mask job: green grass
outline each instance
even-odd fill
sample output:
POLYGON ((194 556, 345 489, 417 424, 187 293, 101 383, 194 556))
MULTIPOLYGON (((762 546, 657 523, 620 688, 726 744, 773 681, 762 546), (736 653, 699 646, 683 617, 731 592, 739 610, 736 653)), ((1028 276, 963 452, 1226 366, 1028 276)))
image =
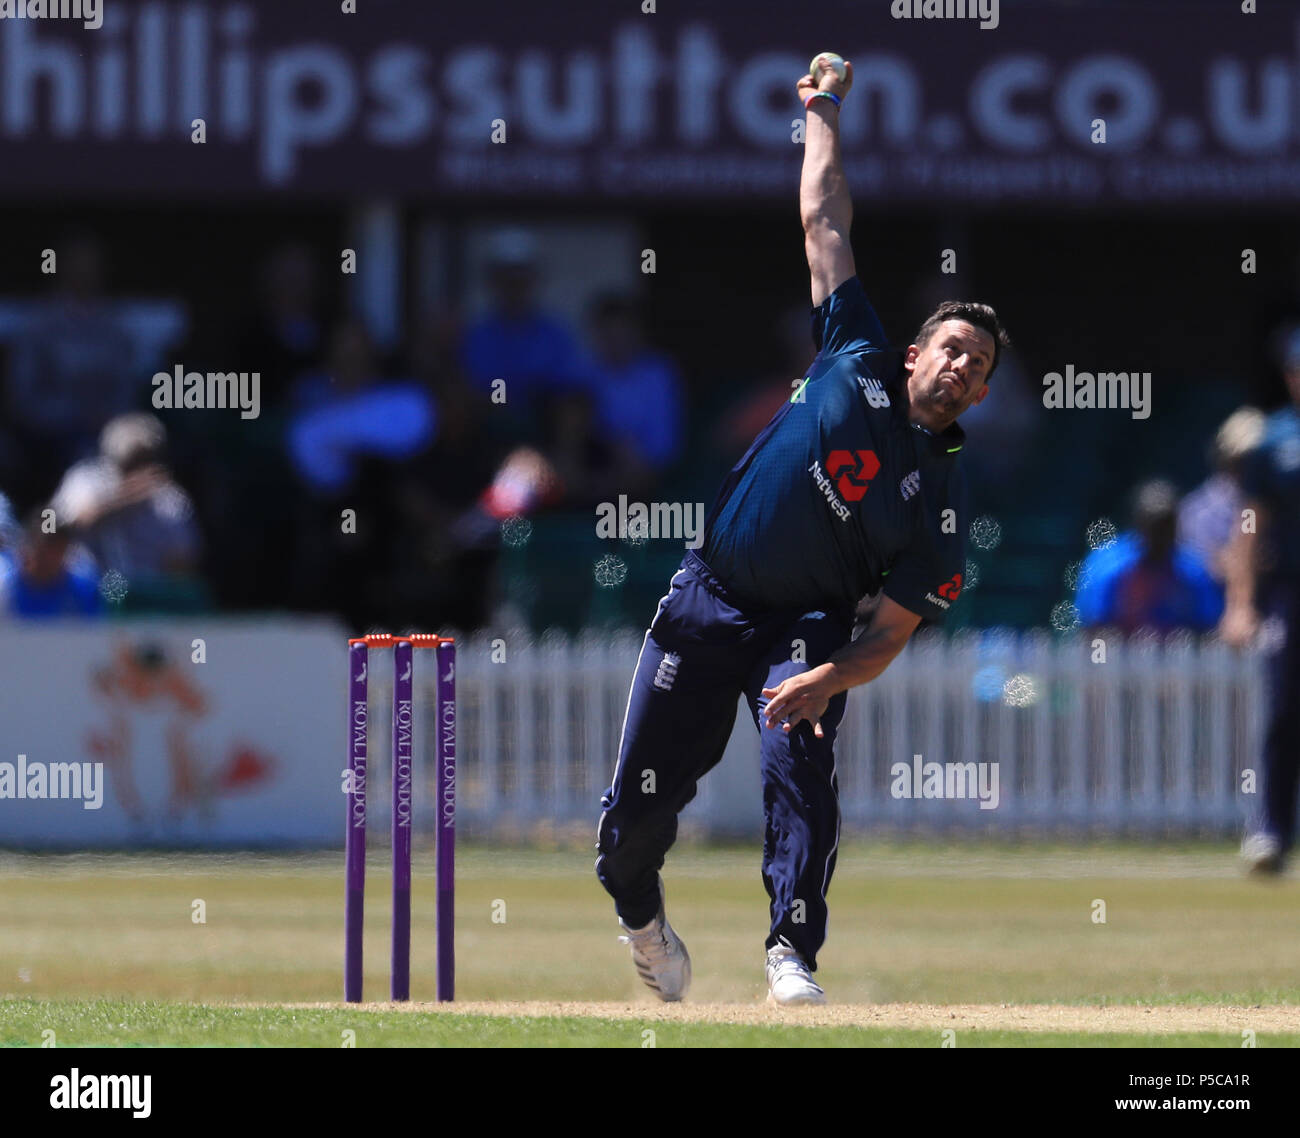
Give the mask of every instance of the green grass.
MULTIPOLYGON (((282 1047, 415 1047, 842 1047, 935 1048, 942 1042, 937 1031, 888 1028, 654 1022, 569 1016, 493 1016, 352 1009, 244 1008, 152 1002, 84 1001, 46 1001, 21 999, 3 1003, 0 1046, 38 1046, 43 1039, 60 1046, 97 1047, 181 1046, 282 1047)), ((1238 1034, 1176 1033, 1158 1035, 963 1030, 959 1047, 1055 1046, 1200 1047, 1240 1047, 1238 1034)), ((1300 1046, 1299 1033, 1260 1034, 1259 1046, 1300 1046)))
MULTIPOLYGON (((835 1003, 1300 1005, 1293 949, 1300 940, 1300 885, 1295 880, 1261 883, 1240 878, 1230 845, 945 845, 879 842, 844 846, 831 893, 831 928, 818 975, 835 1003), (1096 899, 1106 901, 1106 923, 1091 919, 1096 899)), ((629 1021, 515 1021, 430 1013, 230 1008, 220 1004, 336 1001, 341 997, 342 856, 164 855, 0 855, 0 1000, 0 1040, 35 1044, 46 1027, 81 1042, 337 1045, 346 1024, 355 1021, 359 1045, 456 1045, 462 1042, 639 1045, 629 1021), (192 920, 196 900, 206 908, 204 924, 192 920)), ((458 997, 465 1000, 628 1001, 643 998, 607 900, 592 875, 592 852, 575 849, 462 849, 457 882, 458 997)), ((767 914, 756 849, 679 847, 666 868, 669 912, 691 949, 698 1001, 757 1004, 764 994, 761 954, 767 914)), ((880 1028, 659 1023, 654 1026, 660 1047, 724 1042, 911 1045, 911 1032, 880 1028)), ((383 851, 374 851, 367 897, 366 996, 378 1000, 387 992, 388 884, 383 851)), ((415 1000, 433 999, 432 864, 425 849, 417 854, 412 976, 415 1000)), ((1214 1042, 1214 1038, 1162 1036, 1160 1044, 1214 1042)), ((934 1032, 919 1032, 915 1045, 934 1046, 934 1032)), ((979 1042, 1000 1042, 999 1033, 983 1032, 979 1042)))

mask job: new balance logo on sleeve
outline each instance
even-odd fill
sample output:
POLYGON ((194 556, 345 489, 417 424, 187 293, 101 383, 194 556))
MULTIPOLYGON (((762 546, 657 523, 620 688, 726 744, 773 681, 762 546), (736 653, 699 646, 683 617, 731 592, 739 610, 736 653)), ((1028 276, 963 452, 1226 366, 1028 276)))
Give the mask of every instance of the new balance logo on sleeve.
POLYGON ((868 405, 874 408, 886 408, 890 406, 890 399, 879 379, 857 375, 857 382, 863 393, 868 405))

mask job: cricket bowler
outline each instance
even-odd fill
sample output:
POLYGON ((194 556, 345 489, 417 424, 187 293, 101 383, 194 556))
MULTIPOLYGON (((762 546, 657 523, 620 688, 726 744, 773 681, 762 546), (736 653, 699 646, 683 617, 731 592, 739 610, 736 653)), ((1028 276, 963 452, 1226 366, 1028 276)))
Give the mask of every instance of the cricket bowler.
POLYGON ((695 795, 697 782, 722 758, 742 695, 760 733, 765 828, 761 876, 771 901, 766 966, 769 999, 781 1005, 824 1004, 826 995, 813 977, 827 930, 827 891, 835 866, 840 824, 834 745, 849 689, 880 676, 923 620, 941 621, 962 590, 967 525, 959 415, 984 399, 1007 337, 993 309, 981 304, 947 301, 926 319, 905 352, 892 351, 857 275, 850 241, 851 203, 842 165, 837 114, 853 82, 851 63, 823 55, 796 85, 808 119, 799 199, 811 280, 813 339, 818 353, 806 376, 728 475, 712 508, 700 549, 688 552, 653 617, 634 674, 612 784, 602 798, 596 871, 615 908, 639 976, 664 1001, 681 1000, 691 980, 690 955, 666 918, 661 868, 676 835, 678 814, 695 795), (881 593, 870 625, 851 641, 857 601, 881 593))

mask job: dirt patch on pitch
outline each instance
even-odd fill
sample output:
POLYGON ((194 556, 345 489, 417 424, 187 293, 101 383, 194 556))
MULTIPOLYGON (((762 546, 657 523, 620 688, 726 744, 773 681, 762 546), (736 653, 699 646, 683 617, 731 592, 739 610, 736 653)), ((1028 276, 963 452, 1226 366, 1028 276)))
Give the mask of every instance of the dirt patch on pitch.
POLYGON ((518 1017, 581 1017, 617 1020, 741 1024, 787 1024, 935 1030, 1003 1030, 1045 1032, 1158 1033, 1212 1032, 1239 1035, 1244 1029, 1259 1032, 1300 1032, 1300 1007, 1272 1006, 1245 1007, 1197 1006, 948 1005, 896 1004, 827 1006, 819 1008, 779 1009, 770 1005, 688 1003, 500 1001, 482 1002, 383 1004, 361 1005, 376 1009, 518 1017))

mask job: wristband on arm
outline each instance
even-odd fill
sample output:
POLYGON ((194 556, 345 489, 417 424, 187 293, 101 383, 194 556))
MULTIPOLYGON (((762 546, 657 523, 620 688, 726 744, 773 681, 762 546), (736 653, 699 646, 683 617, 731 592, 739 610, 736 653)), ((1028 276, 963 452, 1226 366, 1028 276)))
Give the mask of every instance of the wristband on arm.
POLYGON ((813 100, 819 98, 825 98, 831 100, 838 109, 841 105, 842 99, 831 92, 827 91, 819 91, 810 95, 804 102, 805 110, 809 107, 813 100))

